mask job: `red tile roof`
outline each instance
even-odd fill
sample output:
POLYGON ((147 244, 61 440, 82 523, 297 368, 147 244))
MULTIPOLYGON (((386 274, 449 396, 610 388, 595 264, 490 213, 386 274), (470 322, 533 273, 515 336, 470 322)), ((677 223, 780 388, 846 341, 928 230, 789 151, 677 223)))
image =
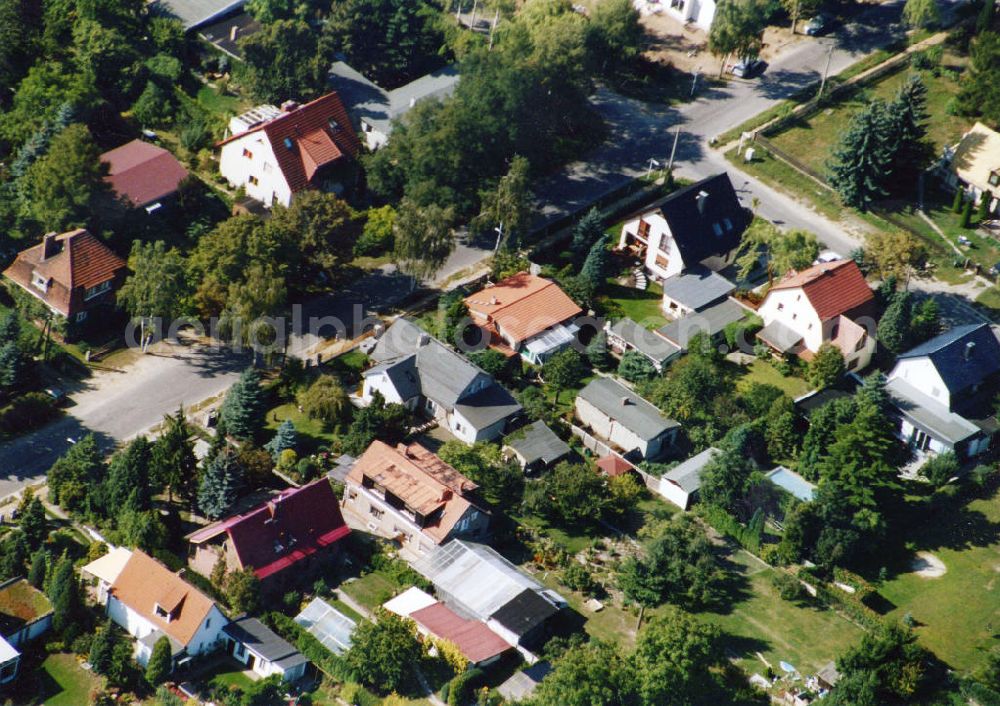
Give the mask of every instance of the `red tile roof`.
POLYGON ((616 477, 635 470, 635 466, 622 458, 614 454, 610 454, 600 458, 596 463, 597 467, 609 477, 616 477))
POLYGON ((801 288, 821 320, 825 321, 868 305, 874 300, 874 296, 863 275, 853 260, 848 259, 819 264, 799 272, 789 271, 784 278, 773 286, 772 290, 801 288))
POLYGON ((340 512, 339 501, 328 480, 321 478, 303 487, 286 490, 260 506, 248 512, 209 526, 189 536, 190 543, 199 544, 226 532, 242 568, 252 567, 257 577, 263 580, 332 545, 350 533, 340 512))
POLYGON ((550 328, 582 313, 582 309, 553 282, 537 276, 522 272, 466 297, 465 302, 473 316, 479 318, 481 323, 494 324, 505 334, 520 343, 550 328))
POLYGON ((342 101, 336 92, 331 92, 309 103, 288 110, 279 116, 218 143, 221 146, 255 132, 262 131, 267 137, 282 173, 292 193, 307 187, 320 169, 341 160, 355 158, 360 150, 360 143, 342 101))
POLYGON ((49 255, 45 256, 45 239, 40 243, 19 253, 12 265, 2 274, 68 318, 82 302, 83 291, 118 277, 126 267, 126 262, 85 229, 79 229, 58 235, 51 234, 46 236, 49 243, 49 255), (32 278, 36 273, 47 280, 48 286, 44 292, 32 285, 32 278))
POLYGON ((105 179, 116 193, 126 198, 137 207, 145 206, 176 192, 179 184, 188 176, 188 172, 171 153, 162 148, 137 139, 101 155, 101 161, 109 164, 109 172, 105 179))
POLYGON ((442 603, 438 602, 432 605, 413 612, 408 616, 433 636, 447 640, 455 644, 470 663, 477 664, 508 651, 512 646, 495 633, 482 622, 463 618, 442 603))

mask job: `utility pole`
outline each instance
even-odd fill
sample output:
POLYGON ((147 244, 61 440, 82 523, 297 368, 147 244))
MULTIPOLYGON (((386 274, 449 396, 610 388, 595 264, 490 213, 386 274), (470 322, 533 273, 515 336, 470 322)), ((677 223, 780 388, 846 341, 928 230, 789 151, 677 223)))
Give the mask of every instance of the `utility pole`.
POLYGON ((680 130, 680 123, 678 123, 676 128, 675 135, 672 148, 668 165, 667 170, 672 173, 673 164, 679 138, 680 130))
POLYGON ((478 9, 478 0, 474 0, 474 1, 470 23, 470 29, 475 32, 476 22, 476 17, 478 9))
POLYGON ((695 94, 698 79, 700 70, 700 66, 695 69, 694 73, 693 78, 691 93, 691 98, 693 98, 695 94))
POLYGON ((494 255, 498 252, 501 242, 503 235, 503 221, 500 221, 498 227, 494 228, 498 235, 496 243, 494 250, 494 255))
POLYGON ((495 15, 492 25, 490 29, 489 38, 489 45, 488 50, 491 51, 493 46, 495 29, 498 23, 499 17, 499 9, 497 9, 495 15))
POLYGON ((827 60, 817 98, 817 102, 821 100, 822 98, 832 58, 833 51, 835 46, 835 42, 830 42, 827 60))

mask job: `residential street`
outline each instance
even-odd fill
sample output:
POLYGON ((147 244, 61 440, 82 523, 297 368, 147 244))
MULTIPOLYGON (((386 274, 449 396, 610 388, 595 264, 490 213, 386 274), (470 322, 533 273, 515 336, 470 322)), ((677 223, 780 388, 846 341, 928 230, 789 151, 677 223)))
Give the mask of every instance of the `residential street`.
POLYGON ((87 433, 94 433, 106 448, 142 432, 159 423, 165 413, 174 411, 182 404, 187 406, 218 394, 228 387, 247 363, 248 358, 199 346, 160 342, 124 371, 97 371, 75 391, 70 391, 70 401, 63 418, 34 433, 19 438, 0 446, 0 498, 16 492, 27 483, 39 481, 57 457, 87 433))

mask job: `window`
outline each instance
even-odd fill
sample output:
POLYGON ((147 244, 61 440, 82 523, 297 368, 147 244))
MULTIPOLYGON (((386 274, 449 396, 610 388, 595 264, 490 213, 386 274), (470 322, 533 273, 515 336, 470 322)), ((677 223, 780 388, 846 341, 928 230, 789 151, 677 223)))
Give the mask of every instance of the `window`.
POLYGON ((796 300, 796 301, 800 301, 802 296, 801 293, 797 295, 796 300))
POLYGON ((259 184, 259 179, 255 176, 252 175, 248 177, 248 183, 255 185, 255 186, 259 184))
POLYGON ((370 514, 377 519, 382 519, 380 518, 384 515, 384 511, 370 504, 370 514))
POLYGON ((813 326, 813 324, 811 323, 807 325, 807 330, 811 330, 813 326))
POLYGON ((211 626, 211 620, 210 618, 206 620, 205 625, 206 628, 210 628, 211 626))
POLYGON ((244 147, 242 151, 242 156, 248 159, 252 159, 253 157, 253 153, 248 149, 244 147))
POLYGON ((82 322, 86 320, 87 316, 87 312, 85 311, 80 311, 82 312, 78 312, 75 318, 76 322, 82 322))
POLYGON ((793 313, 792 318, 792 320, 796 320, 797 318, 797 313, 793 313))
POLYGON ((352 489, 348 491, 348 498, 352 500, 356 498, 357 496, 357 491, 353 489, 352 489))
POLYGON ((863 349, 866 343, 867 338, 867 334, 863 334, 859 339, 855 346, 854 350, 855 352, 859 351, 863 349))
POLYGON ((455 424, 455 430, 460 433, 464 431, 464 428, 461 423, 460 423, 456 421, 455 424))
POLYGON ((733 229, 733 225, 732 221, 728 218, 724 218, 723 221, 726 231, 732 231, 733 229))
POLYGON ((639 237, 644 239, 648 239, 650 229, 650 225, 647 221, 640 219, 637 232, 639 237))
POLYGON ((86 290, 84 300, 89 300, 106 292, 111 289, 112 284, 112 280, 108 280, 86 290))
POLYGON ((782 311, 784 310, 784 306, 783 303, 778 303, 777 308, 778 311, 782 311))
POLYGON ((713 231, 717 237, 721 237, 723 235, 723 231, 720 223, 717 222, 712 224, 713 231))
POLYGON ((990 173, 988 183, 992 186, 996 186, 1000 185, 1000 171, 995 170, 990 173))
POLYGON ((32 276, 32 285, 43 292, 47 291, 48 285, 48 279, 39 273, 35 272, 32 276))
POLYGON ((161 618, 169 622, 170 618, 170 613, 158 604, 154 604, 154 612, 156 616, 161 618))

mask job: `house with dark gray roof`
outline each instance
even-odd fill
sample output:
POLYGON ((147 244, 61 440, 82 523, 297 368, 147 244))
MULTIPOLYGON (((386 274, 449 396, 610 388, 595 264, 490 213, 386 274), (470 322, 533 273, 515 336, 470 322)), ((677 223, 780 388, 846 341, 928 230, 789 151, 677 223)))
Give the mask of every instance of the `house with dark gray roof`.
POLYGON ((649 360, 658 371, 662 371, 666 364, 681 354, 680 347, 631 319, 626 317, 612 323, 606 323, 605 328, 609 347, 614 354, 620 356, 630 350, 636 351, 649 360))
POLYGON ((357 124, 356 128, 370 150, 375 150, 387 142, 391 133, 393 121, 403 116, 420 101, 431 99, 442 99, 451 95, 458 83, 460 76, 456 66, 452 65, 441 68, 393 90, 386 90, 380 87, 343 61, 336 61, 331 68, 329 78, 332 86, 342 97, 350 114, 357 124))
POLYGON ((675 441, 680 426, 678 422, 668 418, 655 406, 618 381, 608 377, 597 377, 580 391, 575 400, 575 415, 582 425, 590 429, 593 434, 621 453, 627 460, 634 461, 645 459, 654 460, 662 456, 675 441))
POLYGON ((662 308, 669 316, 678 317, 704 309, 727 299, 736 288, 735 284, 719 274, 705 267, 699 265, 663 280, 663 299, 662 308))
POLYGON ((702 472, 720 451, 717 447, 711 447, 682 462, 662 475, 655 488, 659 494, 682 509, 687 510, 700 487, 701 477, 702 472))
POLYGON ((437 420, 455 436, 466 443, 495 439, 503 433, 509 420, 522 410, 508 391, 481 369, 463 356, 432 337, 408 319, 398 319, 381 335, 369 356, 376 364, 363 373, 362 402, 370 403, 378 391, 387 403, 397 403, 437 420))
POLYGON ((228 623, 222 630, 222 637, 225 648, 229 655, 243 664, 251 671, 263 678, 278 674, 285 682, 293 682, 304 675, 308 661, 301 653, 255 618, 243 616, 228 623))
POLYGON ((690 313, 672 321, 657 330, 657 334, 683 351, 688 349, 691 339, 700 334, 711 339, 721 334, 729 324, 739 322, 751 313, 747 308, 732 298, 727 298, 715 304, 698 311, 690 313))
POLYGON ((503 442, 503 451, 506 456, 515 458, 526 473, 535 472, 549 467, 568 456, 571 451, 570 447, 561 439, 542 421, 536 421, 517 430, 506 437, 503 442))
POLYGON ((722 172, 677 191, 626 220, 621 231, 618 249, 631 254, 643 262, 647 271, 654 279, 661 281, 683 272, 701 263, 714 272, 732 263, 744 232, 753 218, 750 210, 742 206, 727 173, 722 172))
POLYGON ((929 454, 953 451, 961 458, 975 457, 989 450, 999 428, 991 407, 1000 379, 1000 342, 995 328, 987 323, 956 327, 900 355, 888 376, 886 388, 899 420, 898 435, 920 454, 929 454))

